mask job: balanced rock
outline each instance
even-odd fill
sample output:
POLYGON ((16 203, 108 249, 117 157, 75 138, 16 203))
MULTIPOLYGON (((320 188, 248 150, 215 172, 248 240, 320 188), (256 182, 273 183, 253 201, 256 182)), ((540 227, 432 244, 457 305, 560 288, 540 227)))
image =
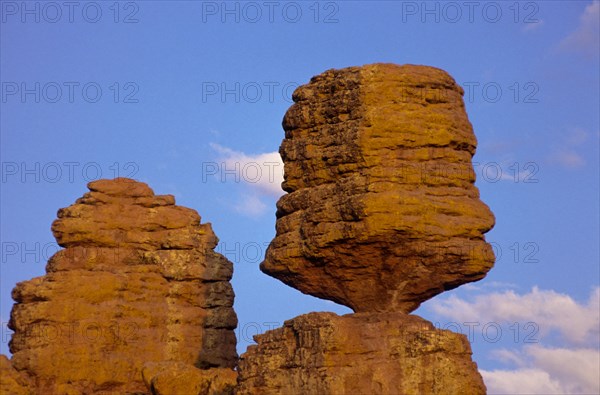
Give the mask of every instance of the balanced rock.
POLYGON ((257 394, 383 394, 485 394, 485 386, 475 364, 471 360, 471 350, 466 336, 446 330, 435 329, 431 323, 419 317, 402 313, 358 313, 341 316, 331 313, 310 313, 285 322, 283 327, 255 336, 258 345, 249 347, 246 353, 241 356, 238 395, 257 394))
POLYGON ((376 311, 410 312, 426 300, 446 290, 483 278, 493 265, 495 255, 483 235, 494 226, 494 215, 479 198, 471 161, 476 149, 476 139, 465 111, 462 88, 445 72, 437 68, 411 65, 375 64, 323 72, 293 93, 294 103, 283 118, 285 137, 279 151, 285 164, 283 188, 287 193, 277 203, 276 234, 261 265, 262 271, 305 293, 344 304, 357 312, 376 311))
POLYGON ((233 368, 237 362, 235 328, 238 320, 233 309, 234 294, 230 282, 233 264, 213 250, 218 242, 209 224, 201 224, 197 211, 176 205, 172 195, 155 195, 147 185, 130 179, 119 178, 114 180, 98 180, 87 185, 90 190, 72 206, 59 210, 57 219, 52 226, 53 233, 62 249, 51 257, 46 267, 47 275, 17 284, 12 294, 15 301, 9 325, 14 331, 10 345, 12 364, 16 370, 32 378, 38 393, 72 394, 115 393, 148 393, 142 378, 142 368, 146 362, 178 361, 201 368, 233 368))

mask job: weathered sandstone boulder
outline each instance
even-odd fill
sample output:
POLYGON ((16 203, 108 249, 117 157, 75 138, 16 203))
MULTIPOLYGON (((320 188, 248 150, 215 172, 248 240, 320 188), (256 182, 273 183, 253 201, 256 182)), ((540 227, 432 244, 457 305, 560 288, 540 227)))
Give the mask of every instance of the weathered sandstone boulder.
POLYGON ((400 313, 358 313, 341 316, 331 313, 310 313, 285 322, 283 327, 256 336, 257 345, 249 347, 246 353, 241 356, 238 395, 257 394, 348 394, 485 394, 485 387, 475 364, 471 360, 471 349, 466 337, 450 331, 435 329, 431 323, 417 316, 400 313))
POLYGON ((146 362, 178 361, 202 368, 233 368, 237 363, 235 328, 238 320, 232 307, 234 295, 229 281, 232 275, 232 264, 225 257, 213 251, 218 241, 209 224, 201 224, 197 211, 176 205, 172 195, 156 196, 146 184, 128 179, 119 178, 114 180, 99 180, 88 184, 90 191, 69 207, 59 210, 57 219, 52 226, 53 233, 62 249, 47 262, 47 275, 17 284, 12 294, 15 301, 9 325, 14 332, 10 345, 12 364, 16 370, 32 378, 37 393, 53 394, 148 393, 142 378, 142 367, 146 362))
POLYGON ((480 199, 471 162, 476 148, 476 139, 465 111, 462 88, 445 72, 437 68, 411 65, 374 64, 324 72, 296 90, 293 95, 294 103, 283 118, 285 137, 280 149, 285 166, 284 194, 277 203, 276 234, 261 265, 262 271, 305 293, 349 306, 356 312, 379 311, 411 312, 426 300, 446 290, 483 278, 493 265, 494 255, 483 235, 494 226, 494 216, 480 199))

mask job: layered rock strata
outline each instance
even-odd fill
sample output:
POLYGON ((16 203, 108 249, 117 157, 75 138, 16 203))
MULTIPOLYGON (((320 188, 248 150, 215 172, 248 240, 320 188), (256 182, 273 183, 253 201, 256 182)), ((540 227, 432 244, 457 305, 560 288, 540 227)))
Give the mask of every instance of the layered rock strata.
POLYGON ((233 264, 213 250, 218 241, 209 224, 201 224, 197 211, 176 205, 172 195, 157 195, 144 183, 121 178, 113 180, 99 180, 88 184, 90 191, 69 207, 59 210, 57 219, 52 226, 52 231, 59 245, 65 248, 52 256, 47 265, 47 275, 17 284, 12 294, 15 302, 9 325, 14 331, 10 345, 13 369, 30 378, 36 393, 74 394, 115 393, 148 393, 142 377, 142 367, 146 362, 177 361, 205 369, 214 367, 233 368, 237 363, 235 328, 238 320, 232 307, 234 295, 230 282, 233 264))
POLYGON ((257 345, 249 347, 246 353, 241 356, 238 395, 259 394, 424 394, 485 394, 485 387, 475 364, 471 360, 471 348, 465 336, 446 330, 435 329, 431 323, 417 316, 400 313, 358 313, 341 316, 331 313, 310 313, 285 322, 283 327, 256 336, 257 345))
POLYGON ((411 312, 426 300, 446 290, 483 278, 493 265, 494 255, 483 235, 494 226, 494 215, 479 198, 471 161, 476 149, 476 139, 465 111, 462 88, 443 70, 426 66, 374 64, 324 72, 296 90, 293 95, 294 103, 283 118, 285 137, 280 148, 285 174, 283 189, 288 192, 277 203, 276 234, 261 265, 262 271, 305 293, 349 306, 356 312, 381 311, 411 312))

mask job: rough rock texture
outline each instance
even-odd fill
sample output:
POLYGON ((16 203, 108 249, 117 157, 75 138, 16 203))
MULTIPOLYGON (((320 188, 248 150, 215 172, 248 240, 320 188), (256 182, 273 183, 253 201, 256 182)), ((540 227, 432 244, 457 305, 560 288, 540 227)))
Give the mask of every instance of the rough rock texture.
POLYGON ((255 337, 258 344, 250 347, 240 360, 240 374, 237 394, 349 394, 484 394, 486 390, 475 363, 471 362, 471 349, 466 337, 446 330, 435 329, 431 323, 416 316, 399 313, 360 313, 338 316, 332 313, 310 313, 285 322, 284 326, 255 337))
POLYGON ((494 217, 486 205, 480 201, 471 162, 476 146, 476 140, 462 100, 463 91, 447 73, 437 68, 411 65, 375 64, 327 71, 294 91, 294 103, 284 117, 285 138, 280 148, 285 167, 284 195, 277 203, 276 235, 261 266, 262 271, 305 293, 347 305, 357 312, 374 311, 412 312, 422 302, 446 290, 483 278, 493 265, 494 254, 482 235, 494 226, 494 217))
POLYGON ((237 383, 237 374, 233 369, 219 368, 214 368, 202 370, 190 365, 179 362, 167 362, 163 363, 150 363, 145 365, 142 372, 145 383, 153 395, 226 395, 233 394, 237 383))
POLYGON ((31 389, 31 385, 29 379, 24 374, 20 373, 14 369, 10 361, 6 356, 0 354, 0 394, 5 395, 33 395, 34 393, 31 389))
POLYGON ((234 329, 238 322, 232 307, 234 295, 229 281, 232 275, 232 263, 213 250, 218 241, 209 224, 200 224, 200 217, 194 210, 177 206, 172 195, 156 196, 146 184, 122 178, 113 180, 99 180, 88 184, 90 190, 72 206, 60 210, 51 230, 60 246, 67 248, 57 252, 47 263, 47 275, 17 284, 12 294, 16 303, 12 311, 9 326, 14 332, 10 345, 12 364, 16 370, 33 378, 37 393, 74 394, 87 393, 148 393, 140 372, 145 362, 179 361, 203 368, 218 367, 234 367, 237 359, 234 329))

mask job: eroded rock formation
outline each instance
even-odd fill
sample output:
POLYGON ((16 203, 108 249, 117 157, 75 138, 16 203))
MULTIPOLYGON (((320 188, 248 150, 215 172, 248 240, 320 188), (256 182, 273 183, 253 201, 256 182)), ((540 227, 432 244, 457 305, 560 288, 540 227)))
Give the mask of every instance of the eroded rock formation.
POLYGON ((277 203, 276 235, 261 266, 262 271, 305 293, 350 306, 355 312, 378 311, 411 312, 422 302, 446 290, 483 278, 493 265, 494 254, 482 235, 493 227, 494 217, 486 205, 480 201, 471 162, 476 146, 476 139, 465 111, 462 88, 445 72, 437 68, 411 65, 375 64, 323 72, 293 93, 294 103, 284 117, 285 138, 280 148, 285 167, 284 195, 277 203))
POLYGON ((10 344, 12 362, 0 355, 0 390, 12 394, 234 394, 484 394, 485 388, 465 336, 433 327, 432 323, 408 313, 438 293, 484 277, 495 259, 483 235, 494 225, 494 217, 479 197, 471 162, 477 144, 462 101, 462 89, 443 70, 422 66, 378 64, 326 71, 295 91, 294 102, 284 119, 285 138, 280 149, 285 165, 284 188, 288 193, 277 202, 277 232, 260 269, 305 293, 339 302, 354 309, 355 314, 311 313, 287 321, 284 326, 255 337, 257 341, 239 360, 238 373, 232 369, 238 363, 233 330, 237 325, 231 285, 232 264, 213 250, 218 242, 209 224, 202 224, 196 211, 175 205, 172 195, 156 196, 147 185, 127 179, 101 180, 88 184, 90 191, 71 206, 60 210, 51 230, 63 248, 48 261, 47 275, 17 284, 9 326, 15 331, 10 344))
POLYGON ((486 391, 465 336, 436 328, 428 321, 408 314, 424 301, 448 289, 483 278, 493 265, 494 255, 483 234, 492 228, 495 219, 487 206, 480 201, 471 162, 477 142, 465 111, 461 88, 442 70, 424 66, 378 64, 325 71, 294 92, 294 103, 284 117, 285 138, 280 148, 285 167, 284 195, 277 203, 276 233, 260 270, 303 292, 350 306, 356 313, 340 317, 331 313, 313 313, 288 320, 283 327, 255 337, 258 344, 241 356, 238 394, 482 394, 486 391))
POLYGON ((197 211, 176 205, 172 195, 156 196, 146 184, 122 178, 113 180, 99 180, 88 184, 90 190, 72 206, 60 210, 51 228, 57 241, 64 249, 57 252, 47 263, 47 275, 17 284, 12 295, 16 303, 12 311, 9 326, 14 332, 10 345, 13 367, 21 374, 30 377, 37 393, 53 394, 134 393, 148 393, 142 378, 142 367, 147 362, 177 361, 202 368, 233 368, 237 363, 235 328, 238 321, 232 307, 234 295, 229 281, 232 275, 232 264, 225 257, 213 251, 218 241, 209 224, 201 224, 197 211))
POLYGON ((400 313, 358 313, 341 316, 331 313, 310 313, 285 322, 283 327, 256 336, 258 345, 250 346, 240 361, 240 382, 237 394, 424 394, 485 394, 485 387, 475 365, 471 360, 471 348, 465 336, 446 330, 435 329, 431 323, 417 316, 400 313))

